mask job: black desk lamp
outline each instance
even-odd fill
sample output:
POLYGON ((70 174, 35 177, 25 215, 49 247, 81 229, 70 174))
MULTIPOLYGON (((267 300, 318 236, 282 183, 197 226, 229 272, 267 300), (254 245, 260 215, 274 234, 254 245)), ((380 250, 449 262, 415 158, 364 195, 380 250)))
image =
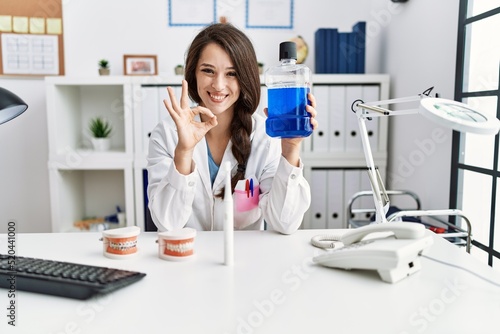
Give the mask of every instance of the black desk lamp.
POLYGON ((0 124, 5 123, 13 119, 23 113, 28 107, 28 106, 23 100, 13 93, 1 87, 0 88, 0 124))

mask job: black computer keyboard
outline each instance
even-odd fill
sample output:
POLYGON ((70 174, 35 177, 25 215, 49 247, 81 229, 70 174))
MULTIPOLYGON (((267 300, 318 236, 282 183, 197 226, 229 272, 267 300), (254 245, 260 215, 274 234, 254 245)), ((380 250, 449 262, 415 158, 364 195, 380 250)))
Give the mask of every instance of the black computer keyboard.
POLYGON ((131 284, 143 278, 146 274, 138 272, 72 263, 17 256, 13 258, 6 255, 0 254, 0 288, 12 289, 15 281, 15 290, 20 290, 65 297, 84 300, 98 294, 108 293, 131 284))

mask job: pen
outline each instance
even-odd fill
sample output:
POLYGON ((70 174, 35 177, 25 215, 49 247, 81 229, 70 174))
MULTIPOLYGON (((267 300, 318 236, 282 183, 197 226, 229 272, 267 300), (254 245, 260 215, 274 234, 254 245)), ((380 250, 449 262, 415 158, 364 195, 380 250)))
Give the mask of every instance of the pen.
POLYGON ((250 183, 249 185, 251 197, 255 196, 254 195, 254 191, 253 180, 254 179, 250 178, 250 183))
POLYGON ((248 199, 250 196, 250 182, 248 178, 245 183, 245 191, 248 199))

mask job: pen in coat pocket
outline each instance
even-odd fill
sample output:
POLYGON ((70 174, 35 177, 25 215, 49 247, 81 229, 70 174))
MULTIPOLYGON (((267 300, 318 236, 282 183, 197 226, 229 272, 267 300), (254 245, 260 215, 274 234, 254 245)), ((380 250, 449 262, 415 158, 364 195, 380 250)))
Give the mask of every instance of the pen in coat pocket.
POLYGON ((245 183, 245 191, 248 199, 251 195, 252 198, 254 195, 254 190, 253 179, 251 178, 249 179, 247 179, 245 183))

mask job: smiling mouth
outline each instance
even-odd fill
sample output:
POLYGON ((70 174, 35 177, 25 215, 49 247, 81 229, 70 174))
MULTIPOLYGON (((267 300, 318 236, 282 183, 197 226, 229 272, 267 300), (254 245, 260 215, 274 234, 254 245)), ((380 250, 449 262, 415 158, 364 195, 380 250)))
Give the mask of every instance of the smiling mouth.
POLYGON ((220 102, 224 100, 228 95, 216 95, 209 93, 208 93, 211 99, 217 102, 220 102))

